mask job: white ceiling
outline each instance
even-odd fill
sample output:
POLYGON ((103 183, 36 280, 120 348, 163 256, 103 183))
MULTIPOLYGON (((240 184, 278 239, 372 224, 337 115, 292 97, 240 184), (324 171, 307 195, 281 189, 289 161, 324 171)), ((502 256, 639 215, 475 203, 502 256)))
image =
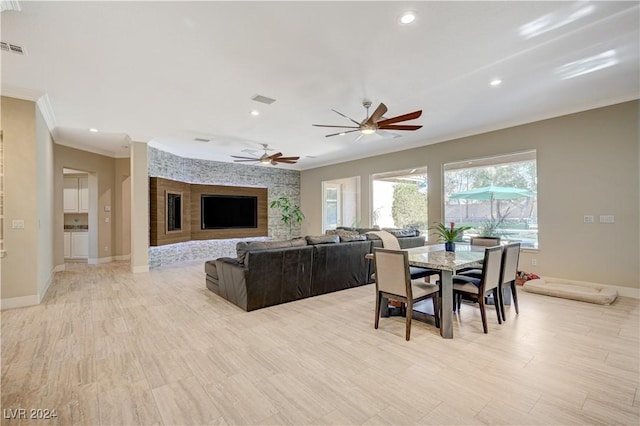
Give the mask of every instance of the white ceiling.
POLYGON ((640 98, 640 2, 167 2, 139 2, 19 2, 21 11, 4 10, 1 15, 2 41, 23 46, 26 56, 2 51, 2 95, 42 100, 56 142, 118 157, 128 156, 128 140, 143 141, 182 156, 232 162, 230 155, 247 155, 246 148, 259 151, 263 142, 288 156, 301 155, 297 165, 277 167, 300 170, 438 142, 624 101, 640 98), (350 125, 349 121, 333 112, 333 108, 359 121, 366 117, 362 99, 388 105, 387 118, 422 109, 423 117, 405 124, 421 124, 425 127, 415 132, 394 132, 402 137, 371 135, 354 143, 357 133, 325 138, 332 129, 312 127, 312 123, 350 125), (417 18, 412 25, 400 25, 397 18, 406 10, 416 11, 417 18), (258 104, 250 98, 257 94, 277 99, 272 105, 258 104), (495 77, 503 80, 496 88, 488 84, 495 77), (254 108, 262 112, 257 118, 249 114, 254 108), (212 142, 196 142, 193 138, 206 138, 212 142), (101 132, 88 132, 92 126, 101 132))

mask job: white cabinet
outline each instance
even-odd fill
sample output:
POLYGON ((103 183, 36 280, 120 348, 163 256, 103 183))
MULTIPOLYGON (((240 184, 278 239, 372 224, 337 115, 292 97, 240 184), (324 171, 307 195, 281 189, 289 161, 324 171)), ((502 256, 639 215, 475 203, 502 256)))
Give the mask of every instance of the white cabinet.
POLYGON ((71 232, 65 231, 63 235, 64 247, 64 258, 70 258, 71 256, 71 232))
POLYGON ((82 213, 88 213, 89 209, 89 205, 88 182, 88 177, 82 177, 78 179, 78 211, 82 213))
POLYGON ((86 213, 89 209, 88 184, 88 177, 65 177, 63 180, 63 208, 65 213, 86 213))
POLYGON ((64 258, 88 258, 88 232, 82 231, 75 231, 73 232, 65 231, 63 236, 64 244, 64 258))
POLYGON ((88 232, 71 232, 71 257, 76 258, 88 258, 88 232))

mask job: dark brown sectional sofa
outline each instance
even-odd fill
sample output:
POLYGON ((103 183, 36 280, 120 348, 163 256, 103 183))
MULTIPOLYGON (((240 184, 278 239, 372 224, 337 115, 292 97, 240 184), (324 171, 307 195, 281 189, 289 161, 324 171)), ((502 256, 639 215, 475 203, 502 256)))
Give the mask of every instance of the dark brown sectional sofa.
MULTIPOLYGON (((371 262, 365 259, 365 255, 372 252, 374 246, 381 246, 381 241, 372 235, 345 237, 338 235, 326 235, 317 237, 309 236, 286 241, 261 241, 241 242, 236 245, 237 258, 225 257, 205 262, 206 284, 208 289, 245 310, 249 311, 370 283, 372 268, 371 262)), ((402 248, 424 245, 425 238, 400 236, 398 239, 402 248)))

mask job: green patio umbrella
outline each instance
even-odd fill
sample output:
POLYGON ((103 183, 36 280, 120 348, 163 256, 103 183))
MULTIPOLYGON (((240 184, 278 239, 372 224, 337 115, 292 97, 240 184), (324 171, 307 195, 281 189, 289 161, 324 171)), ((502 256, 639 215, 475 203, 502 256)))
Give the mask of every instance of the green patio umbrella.
POLYGON ((493 200, 512 200, 522 198, 529 198, 535 196, 535 192, 524 189, 511 187, 503 187, 490 185, 485 187, 477 188, 452 194, 448 198, 460 200, 462 199, 469 200, 489 200, 491 209, 491 218, 494 219, 493 210, 493 200))

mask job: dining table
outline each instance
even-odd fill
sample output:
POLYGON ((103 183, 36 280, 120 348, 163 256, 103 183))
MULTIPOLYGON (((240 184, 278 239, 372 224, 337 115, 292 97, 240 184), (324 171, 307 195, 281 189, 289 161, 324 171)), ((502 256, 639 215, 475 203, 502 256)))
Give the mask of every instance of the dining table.
POLYGON ((409 266, 428 268, 440 271, 441 305, 440 335, 444 338, 450 339, 453 338, 453 276, 458 271, 465 268, 480 266, 484 259, 485 246, 473 246, 468 244, 456 243, 454 251, 445 251, 445 244, 435 244, 405 249, 408 253, 409 266))

